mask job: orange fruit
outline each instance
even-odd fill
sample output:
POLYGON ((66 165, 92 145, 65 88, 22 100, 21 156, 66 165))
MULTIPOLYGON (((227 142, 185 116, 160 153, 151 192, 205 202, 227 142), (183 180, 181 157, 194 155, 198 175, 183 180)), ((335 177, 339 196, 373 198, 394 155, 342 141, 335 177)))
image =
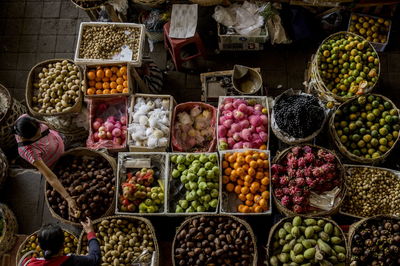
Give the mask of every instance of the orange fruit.
POLYGON ((249 187, 245 186, 244 185, 241 189, 241 193, 244 194, 250 193, 249 192, 249 187))
POLYGON ((252 159, 251 155, 246 155, 245 159, 246 163, 248 163, 251 164, 249 163, 253 160, 252 159))
POLYGON ((245 180, 244 185, 244 186, 249 187, 250 187, 251 183, 252 182, 246 182, 245 180))
POLYGON ((103 89, 103 94, 110 94, 110 90, 109 89, 105 89, 104 91, 103 89))
POLYGON ((239 176, 241 176, 245 175, 245 172, 243 168, 239 167, 240 168, 236 168, 236 171, 239 176))
POLYGON ((253 201, 254 197, 254 195, 250 193, 246 195, 246 199, 250 201, 253 201))
POLYGON ((110 83, 108 82, 104 82, 102 85, 102 86, 104 90, 108 90, 110 87, 110 83))
POLYGON ((119 92, 115 89, 111 89, 110 93, 111 91, 111 94, 115 94, 119 92))
POLYGON ((110 68, 112 69, 110 69, 112 73, 117 73, 118 72, 118 68, 114 66, 112 67, 110 68))
POLYGON ((231 157, 231 153, 226 153, 224 154, 224 158, 227 162, 230 155, 231 157))
POLYGON ((112 89, 116 89, 117 87, 117 83, 113 81, 113 82, 110 83, 110 88, 112 89))
POLYGON ((235 188, 234 184, 230 183, 229 182, 226 186, 226 190, 229 192, 233 192, 234 188, 235 188))
POLYGON ((245 203, 247 206, 251 206, 255 203, 254 202, 250 200, 246 200, 245 203))
POLYGON ((237 162, 239 165, 243 165, 245 162, 245 158, 241 155, 240 154, 237 158, 237 162))
POLYGON ((248 164, 245 164, 241 167, 245 170, 243 171, 248 171, 250 167, 249 166, 248 164))
POLYGON ((125 80, 122 85, 126 88, 128 88, 128 81, 125 80))
POLYGON ((129 93, 129 89, 128 88, 124 88, 122 92, 123 93, 129 93))
POLYGON ((92 87, 87 89, 87 93, 88 95, 92 95, 95 94, 95 88, 92 87))
POLYGON ((88 84, 90 87, 94 87, 96 82, 94 80, 90 80, 88 83, 88 84))
POLYGON ((101 82, 97 82, 95 85, 95 88, 98 89, 98 90, 103 88, 103 87, 101 82))
POLYGON ((238 177, 239 176, 236 171, 237 170, 232 170, 230 175, 233 177, 238 177))
POLYGON ((111 77, 113 73, 112 72, 110 69, 106 68, 105 71, 105 76, 109 78, 111 77))
POLYGON ((123 75, 123 73, 122 75, 120 71, 119 71, 117 72, 116 73, 117 77, 122 77, 123 75))
POLYGON ((244 213, 250 213, 251 211, 250 207, 248 206, 244 206, 243 209, 244 213))
POLYGON ((222 168, 224 169, 228 168, 229 165, 227 161, 223 161, 222 164, 222 168))
POLYGON ((268 200, 270 196, 270 195, 268 191, 264 191, 264 193, 263 191, 261 195, 263 199, 268 200))
POLYGON ((261 152, 260 154, 260 158, 263 159, 267 159, 268 157, 266 153, 261 152))
POLYGON ((104 76, 104 71, 102 69, 98 69, 96 72, 96 77, 99 78, 103 78, 104 76))
POLYGON ((250 155, 254 154, 253 153, 253 151, 251 150, 246 150, 244 153, 245 156, 250 155))
POLYGON ((257 152, 252 155, 253 160, 257 161, 257 160, 259 157, 259 153, 257 152))
POLYGON ((262 179, 264 177, 264 173, 262 172, 258 172, 260 171, 256 172, 256 179, 262 179))
POLYGON ((246 201, 246 195, 242 194, 239 194, 238 197, 241 201, 246 201))
POLYGON ((263 185, 261 185, 259 189, 261 192, 267 191, 267 186, 263 185))
POLYGON ((255 195, 254 198, 254 202, 257 203, 262 199, 262 196, 258 195, 255 195))
POLYGON ((101 81, 105 82, 109 82, 110 81, 109 78, 105 78, 107 77, 101 79, 103 80, 101 81))
POLYGON ((257 162, 258 167, 260 167, 260 168, 264 166, 264 161, 262 159, 258 159, 257 162))
POLYGON ((258 166, 257 162, 255 161, 251 161, 249 164, 251 168, 257 168, 258 166))
POLYGON ((124 75, 122 76, 124 80, 127 80, 128 79, 127 75, 124 75))
POLYGON ((258 191, 260 187, 260 184, 257 182, 253 182, 250 187, 251 192, 254 193, 258 191))
POLYGON ((103 94, 103 91, 101 90, 96 90, 96 94, 103 94))
POLYGON ((269 183, 269 178, 268 177, 264 177, 261 181, 261 184, 264 185, 268 185, 269 183))
POLYGON ((244 178, 244 181, 250 183, 251 183, 253 179, 250 175, 246 175, 244 178))
POLYGON ((102 80, 102 78, 96 77, 95 80, 97 82, 101 82, 102 80))
POLYGON ((124 81, 122 78, 117 78, 116 82, 118 85, 122 85, 124 81))
POLYGON ((234 191, 236 194, 240 194, 241 192, 241 190, 242 186, 240 185, 236 185, 234 189, 234 191))
POLYGON ((126 66, 122 66, 119 70, 119 72, 123 75, 125 75, 127 72, 127 67, 126 66))
POLYGON ((259 205, 262 207, 264 207, 268 206, 268 202, 264 199, 262 199, 259 201, 259 205))
POLYGON ((125 88, 121 85, 117 85, 117 88, 116 88, 119 93, 120 91, 120 94, 123 90, 125 88))
POLYGON ((261 145, 259 149, 264 150, 268 149, 266 148, 268 147, 264 144, 262 145, 261 145))
POLYGON ((228 167, 228 168, 225 169, 224 172, 225 175, 231 175, 232 169, 228 167))
POLYGON ((233 175, 229 176, 229 178, 232 182, 236 182, 237 180, 237 176, 231 176, 233 175))
POLYGON ((117 80, 117 76, 116 75, 112 75, 110 78, 110 81, 116 81, 117 80))
POLYGON ((254 168, 250 167, 248 170, 248 174, 251 176, 255 176, 256 174, 256 172, 254 168))
POLYGON ((223 184, 227 184, 229 181, 229 177, 225 175, 224 174, 222 181, 223 184))
POLYGON ((254 206, 254 211, 257 213, 261 213, 263 210, 261 206, 256 206, 255 208, 254 206))
POLYGON ((244 181, 240 179, 239 178, 236 182, 238 183, 236 184, 243 186, 244 185, 244 181))
POLYGON ((244 211, 244 207, 247 207, 245 205, 241 204, 238 206, 238 211, 242 213, 246 212, 244 211))
POLYGON ((88 79, 90 80, 94 80, 96 77, 96 75, 94 71, 89 71, 87 74, 88 79))

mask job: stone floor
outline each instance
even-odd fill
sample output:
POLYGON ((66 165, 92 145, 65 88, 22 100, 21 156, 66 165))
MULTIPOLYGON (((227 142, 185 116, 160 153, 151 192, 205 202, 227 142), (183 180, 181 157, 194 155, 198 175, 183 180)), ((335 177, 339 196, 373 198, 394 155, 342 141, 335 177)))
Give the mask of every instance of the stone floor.
MULTIPOLYGON (((0 75, 0 83, 8 88, 16 99, 24 100, 26 79, 30 69, 37 63, 44 60, 56 58, 73 58, 78 30, 80 22, 89 20, 85 12, 79 10, 68 0, 31 0, 0 0, 0 75)), ((308 61, 324 36, 317 34, 314 38, 283 46, 274 46, 268 45, 264 51, 256 52, 216 52, 216 27, 210 16, 213 8, 199 8, 199 30, 207 46, 207 58, 196 61, 186 72, 167 71, 171 64, 162 43, 157 43, 152 53, 147 46, 145 55, 150 55, 160 68, 165 70, 165 93, 173 94, 178 102, 200 100, 201 88, 199 73, 232 69, 234 64, 239 64, 261 68, 263 79, 269 95, 274 96, 288 88, 303 88, 304 74, 308 61)), ((13 169, 4 189, 0 193, 0 200, 9 204, 14 211, 20 224, 19 233, 28 234, 39 229, 42 224, 55 222, 48 210, 43 193, 44 181, 37 172, 31 170, 13 169)), ((392 27, 390 42, 386 52, 380 53, 381 65, 381 77, 376 91, 388 96, 400 107, 400 16, 398 11, 392 27)), ((169 257, 171 242, 176 228, 184 219, 164 217, 151 219, 156 228, 162 251, 162 257, 169 257), (169 230, 164 230, 167 223, 169 230)), ((262 218, 252 217, 247 219, 253 227, 257 235, 260 247, 265 245, 270 226, 279 216, 262 218)), ((399 145, 389 158, 390 162, 399 162, 400 150, 399 145)), ((274 152, 283 146, 272 137, 271 146, 274 152)), ((317 139, 316 143, 326 143, 326 131, 317 139)), ((342 225, 350 222, 339 215, 338 220, 342 225)), ((163 265, 170 265, 169 261, 163 265)), ((263 253, 263 249, 258 250, 263 253)))

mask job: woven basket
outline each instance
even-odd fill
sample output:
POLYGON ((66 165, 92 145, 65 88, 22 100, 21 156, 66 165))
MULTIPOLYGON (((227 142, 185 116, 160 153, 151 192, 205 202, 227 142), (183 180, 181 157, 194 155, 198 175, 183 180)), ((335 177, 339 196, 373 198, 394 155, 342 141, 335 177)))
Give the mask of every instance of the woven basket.
POLYGON ((147 7, 151 7, 153 8, 161 5, 166 2, 164 1, 166 0, 132 0, 130 1, 136 4, 139 4, 147 7))
MULTIPOLYGON (((17 251, 16 256, 16 266, 21 266, 19 263, 19 262, 24 255, 21 255, 21 251, 22 252, 24 247, 28 241, 31 236, 37 236, 40 230, 38 230, 26 237, 25 239, 20 245, 17 251)), ((75 234, 68 230, 64 228, 62 228, 63 231, 68 233, 73 236, 76 240, 78 240, 77 236, 75 234)), ((74 254, 75 253, 74 250, 70 253, 74 254)), ((75 251, 77 247, 78 246, 75 246, 75 251)), ((64 254, 62 255, 66 255, 68 254, 64 254)))
MULTIPOLYGON (((307 145, 313 148, 322 149, 334 154, 338 165, 338 169, 340 173, 340 177, 343 181, 340 189, 339 195, 336 198, 333 208, 329 210, 315 210, 310 213, 306 213, 298 214, 288 209, 282 205, 280 201, 276 198, 273 185, 272 186, 272 193, 275 204, 278 210, 283 214, 287 216, 293 216, 300 215, 305 217, 324 216, 330 216, 338 212, 343 201, 345 197, 347 189, 346 187, 344 173, 345 175, 345 169, 338 157, 334 152, 322 147, 316 145, 307 144, 298 146, 303 146, 307 145)), ((272 163, 275 164, 282 160, 286 155, 293 147, 290 147, 276 154, 272 163)))
POLYGON ((100 8, 100 7, 108 2, 108 0, 71 0, 72 3, 77 7, 84 10, 91 10, 100 8))
MULTIPOLYGON (((350 32, 342 31, 343 32, 338 32, 331 35, 324 39, 320 45, 315 56, 313 58, 311 64, 311 81, 309 82, 309 86, 308 90, 310 91, 315 90, 319 97, 327 101, 331 101, 337 104, 339 104, 349 99, 355 98, 357 96, 349 97, 344 97, 333 94, 325 85, 321 76, 318 66, 319 56, 321 50, 322 45, 329 40, 339 35, 348 35, 361 38, 362 40, 366 40, 360 36, 350 32)), ((376 81, 371 87, 365 88, 364 94, 371 92, 377 83, 376 81)), ((380 71, 380 63, 379 65, 378 72, 378 76, 377 80, 379 79, 380 71)), ((369 46, 376 52, 375 48, 368 42, 369 46)), ((379 58, 378 54, 377 56, 378 60, 379 58)))
MULTIPOLYGON (((134 222, 140 221, 147 225, 147 226, 151 232, 153 238, 155 254, 154 264, 151 265, 157 265, 156 266, 160 265, 159 259, 160 253, 156 235, 155 230, 152 224, 148 219, 136 216, 135 217, 122 215, 117 215, 115 216, 111 216, 100 218, 94 221, 93 222, 94 227, 96 232, 96 225, 104 220, 119 219, 123 219, 134 222)), ((84 250, 83 241, 83 237, 86 235, 84 231, 82 231, 79 237, 78 247, 77 250, 77 254, 86 254, 86 250, 84 250)), ((100 246, 104 244, 101 234, 97 233, 97 238, 99 239, 100 245, 100 246)))
MULTIPOLYGON (((349 254, 350 260, 351 260, 352 254, 351 249, 352 251, 352 246, 353 238, 355 234, 360 227, 362 225, 367 222, 374 220, 378 220, 389 219, 399 220, 400 219, 399 217, 383 215, 379 215, 368 218, 365 218, 351 225, 348 232, 348 236, 349 254)), ((350 261, 349 261, 350 264, 352 262, 350 261)))
MULTIPOLYGON (((345 165, 346 171, 346 175, 345 173, 346 179, 346 183, 349 184, 349 182, 353 182, 351 176, 353 175, 352 170, 356 168, 361 168, 378 169, 382 171, 386 171, 391 173, 392 174, 397 176, 399 180, 397 181, 400 182, 400 173, 399 171, 395 171, 390 169, 377 167, 364 165, 345 165)), ((360 219, 369 218, 355 215, 354 214, 343 211, 341 207, 339 213, 341 214, 355 218, 360 219)), ((345 197, 342 207, 348 202, 345 197)), ((389 214, 376 214, 379 215, 391 215, 389 214)), ((366 178, 371 178, 371 176, 367 176, 366 178)), ((377 207, 380 209, 380 206, 377 207)), ((348 200, 351 201, 351 199, 348 200)), ((350 192, 349 190, 348 193, 350 192)))
POLYGON ((190 0, 192 3, 197 4, 200 6, 210 6, 219 5, 225 2, 223 1, 225 0, 190 0))
MULTIPOLYGON (((342 144, 336 132, 334 125, 335 117, 336 113, 334 112, 330 119, 329 124, 329 131, 332 138, 337 148, 347 159, 364 164, 368 164, 375 165, 384 162, 395 147, 400 138, 400 133, 393 145, 386 153, 381 156, 377 158, 365 158, 355 155, 348 151, 346 147, 342 144)), ((393 108, 397 110, 398 114, 400 114, 400 111, 391 100, 386 97, 382 95, 376 94, 369 94, 371 95, 378 96, 382 98, 392 104, 393 108)), ((351 99, 339 105, 338 110, 349 104, 356 99, 351 99)))
POLYGON ((0 189, 8 176, 8 162, 7 158, 0 148, 0 189))
MULTIPOLYGON (((62 160, 62 158, 68 155, 72 155, 77 157, 81 157, 85 156, 90 157, 102 157, 107 160, 113 170, 115 178, 117 176, 116 171, 117 167, 115 159, 105 153, 85 148, 76 148, 65 152, 59 159, 57 162, 62 160)), ((81 224, 67 220, 63 218, 52 209, 48 200, 48 197, 46 192, 49 185, 47 181, 44 186, 45 200, 47 205, 52 216, 57 219, 64 223, 69 224, 75 226, 81 226, 81 224)), ((112 215, 114 212, 115 196, 109 207, 105 213, 101 217, 112 215)), ((56 163, 53 168, 58 164, 56 163)))
POLYGON ((6 95, 9 105, 9 107, 5 114, 0 119, 0 146, 3 150, 7 150, 12 148, 12 147, 16 146, 16 142, 14 134, 12 133, 12 129, 15 122, 21 115, 27 113, 26 107, 20 103, 20 102, 13 98, 9 92, 4 86, 0 84, 0 91, 6 95))
MULTIPOLYGON (((289 221, 293 219, 294 216, 290 216, 292 217, 288 217, 284 218, 274 225, 272 227, 270 231, 269 232, 268 240, 266 248, 266 259, 267 265, 271 265, 272 266, 269 262, 270 257, 273 256, 273 239, 276 232, 278 230, 282 227, 284 223, 289 221)), ((334 226, 338 228, 341 233, 345 248, 346 248, 346 265, 348 265, 347 262, 349 259, 350 253, 350 249, 348 241, 344 233, 338 224, 334 221, 327 218, 321 217, 311 217, 314 219, 322 219, 333 224, 334 226)), ((308 218, 307 216, 297 215, 303 218, 308 218)))
MULTIPOLYGON (((45 114, 47 113, 39 113, 33 109, 32 97, 34 96, 34 92, 35 88, 33 87, 33 83, 37 80, 37 76, 40 72, 42 68, 47 66, 49 64, 58 62, 66 60, 70 63, 74 64, 73 60, 67 59, 52 59, 46 60, 41 62, 37 64, 30 70, 27 81, 26 86, 25 97, 28 108, 31 114, 36 117, 55 116, 64 115, 74 113, 78 113, 81 111, 83 95, 81 89, 78 90, 79 93, 78 100, 69 110, 57 113, 45 114)), ((82 71, 79 67, 80 78, 79 78, 81 85, 82 83, 83 74, 82 71)))
POLYGON ((3 218, 3 232, 2 237, 0 240, 0 256, 4 254, 8 251, 12 249, 14 245, 16 240, 16 236, 15 235, 18 231, 18 226, 16 218, 12 211, 4 204, 0 203, 0 214, 3 218))
POLYGON ((245 226, 245 227, 248 231, 252 239, 254 252, 253 257, 253 261, 251 265, 252 266, 256 266, 258 258, 257 243, 256 237, 251 227, 246 221, 231 215, 221 214, 203 214, 205 215, 200 215, 191 217, 185 220, 178 228, 174 237, 172 245, 172 250, 171 254, 172 258, 172 264, 173 266, 177 266, 178 265, 175 261, 175 253, 174 255, 175 245, 176 239, 179 234, 186 226, 189 223, 194 219, 196 219, 202 217, 215 217, 213 218, 225 217, 229 219, 231 219, 245 226))
MULTIPOLYGON (((320 133, 324 126, 326 121, 328 120, 328 112, 325 112, 325 117, 322 123, 320 128, 310 135, 303 138, 296 138, 291 136, 279 128, 278 124, 276 122, 275 117, 274 106, 279 100, 281 96, 285 94, 294 95, 309 95, 315 97, 312 95, 303 93, 300 91, 294 91, 288 90, 283 93, 276 98, 275 99, 273 103, 271 115, 271 128, 277 138, 283 142, 290 145, 295 145, 311 141, 320 133)), ((325 110, 326 110, 324 105, 321 100, 319 102, 321 107, 325 110)))

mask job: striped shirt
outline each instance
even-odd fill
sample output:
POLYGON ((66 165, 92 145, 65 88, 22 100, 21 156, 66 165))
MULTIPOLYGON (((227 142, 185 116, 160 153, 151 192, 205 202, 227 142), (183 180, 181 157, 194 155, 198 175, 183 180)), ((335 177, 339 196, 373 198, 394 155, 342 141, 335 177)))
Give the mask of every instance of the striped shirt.
MULTIPOLYGON (((18 148, 18 152, 21 157, 27 161, 32 164, 36 161, 43 160, 46 165, 50 167, 57 161, 64 152, 64 144, 62 138, 57 131, 51 130, 48 135, 31 144, 24 146, 18 148)), ((43 132, 48 128, 45 124, 40 124, 41 132, 43 132)), ((16 141, 20 142, 22 141, 20 137, 16 135, 16 141)))

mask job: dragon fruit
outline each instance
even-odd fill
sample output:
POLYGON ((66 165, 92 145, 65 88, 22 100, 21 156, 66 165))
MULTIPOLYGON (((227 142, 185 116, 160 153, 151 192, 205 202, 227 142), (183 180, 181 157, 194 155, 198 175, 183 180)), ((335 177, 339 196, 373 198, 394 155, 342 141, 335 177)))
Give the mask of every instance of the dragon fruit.
POLYGON ((288 168, 287 171, 289 177, 291 178, 295 178, 296 176, 296 169, 290 168, 288 168))
POLYGON ((294 205, 293 207, 293 211, 296 213, 303 213, 304 212, 304 208, 302 206, 298 205, 294 205))
POLYGON ((279 184, 280 178, 278 174, 273 174, 272 177, 272 183, 275 184, 279 184))
POLYGON ((311 163, 310 164, 314 162, 315 160, 315 155, 313 153, 309 152, 310 153, 306 153, 304 156, 305 159, 307 163, 311 163))
POLYGON ((312 175, 315 177, 321 177, 323 174, 324 173, 321 167, 314 167, 312 171, 312 175))
POLYGON ((303 147, 303 151, 306 153, 312 153, 312 147, 311 147, 307 145, 303 147))
POLYGON ((273 164, 271 168, 271 169, 274 175, 276 173, 278 173, 276 174, 281 173, 285 172, 286 168, 281 165, 277 164, 273 164))
POLYGON ((333 154, 322 149, 320 149, 319 151, 318 149, 317 156, 327 162, 334 162, 335 160, 335 156, 333 154))
POLYGON ((288 167, 293 168, 297 168, 298 166, 298 160, 295 158, 290 158, 287 163, 288 167))
POLYGON ((300 168, 304 168, 306 167, 306 163, 307 163, 304 157, 302 157, 298 159, 297 164, 298 162, 298 167, 300 168))
POLYGON ((304 178, 304 169, 298 169, 296 172, 296 177, 299 178, 304 178))
POLYGON ((304 204, 306 200, 305 197, 301 196, 294 196, 293 199, 293 203, 297 205, 302 205, 304 204))
POLYGON ((285 196, 286 195, 290 195, 290 191, 288 187, 284 187, 282 190, 285 196))
POLYGON ((310 166, 304 169, 304 176, 307 177, 311 177, 312 175, 312 171, 313 167, 311 166, 310 166))
POLYGON ((282 206, 283 204, 286 208, 287 207, 291 204, 291 200, 289 196, 283 196, 281 200, 282 206))
POLYGON ((301 147, 297 146, 295 148, 294 146, 291 150, 294 155, 299 156, 301 152, 301 147))
POLYGON ((298 187, 292 186, 294 187, 290 187, 289 190, 289 194, 292 196, 297 195, 301 195, 302 191, 302 189, 298 187))
POLYGON ((289 181, 289 178, 287 176, 283 176, 281 177, 280 178, 280 182, 279 183, 283 186, 288 185, 289 181))
POLYGON ((321 159, 317 159, 314 164, 316 166, 322 166, 324 163, 325 162, 321 159))
POLYGON ((306 180, 307 186, 311 188, 311 189, 315 187, 317 184, 316 180, 314 180, 314 179, 310 177, 306 177, 306 180))
POLYGON ((275 196, 279 199, 281 199, 284 195, 283 189, 277 189, 273 192, 275 192, 275 196))
POLYGON ((295 179, 296 183, 297 186, 301 187, 305 185, 306 183, 304 178, 300 177, 299 177, 295 179))
POLYGON ((336 167, 335 165, 331 163, 326 163, 328 164, 324 164, 321 166, 321 170, 322 169, 324 173, 328 173, 334 171, 336 167))

